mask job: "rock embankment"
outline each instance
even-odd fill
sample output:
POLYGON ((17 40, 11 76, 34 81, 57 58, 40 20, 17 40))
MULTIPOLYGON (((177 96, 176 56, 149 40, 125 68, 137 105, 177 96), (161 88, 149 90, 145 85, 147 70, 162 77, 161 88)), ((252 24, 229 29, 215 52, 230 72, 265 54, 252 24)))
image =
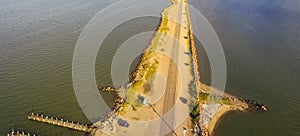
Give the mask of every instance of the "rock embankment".
POLYGON ((99 91, 107 92, 110 93, 114 93, 115 100, 114 103, 113 107, 111 108, 113 112, 113 113, 117 113, 120 108, 124 108, 123 107, 125 100, 125 99, 122 92, 124 91, 121 91, 125 89, 122 87, 121 86, 120 90, 117 90, 113 87, 107 86, 105 87, 98 87, 99 91))
POLYGON ((105 87, 98 87, 99 91, 102 91, 111 93, 116 91, 114 87, 107 86, 105 87))
POLYGON ((240 99, 240 101, 242 101, 248 104, 248 108, 246 109, 249 111, 260 110, 264 111, 268 111, 268 107, 266 105, 262 104, 259 102, 257 102, 253 100, 244 99, 240 99))

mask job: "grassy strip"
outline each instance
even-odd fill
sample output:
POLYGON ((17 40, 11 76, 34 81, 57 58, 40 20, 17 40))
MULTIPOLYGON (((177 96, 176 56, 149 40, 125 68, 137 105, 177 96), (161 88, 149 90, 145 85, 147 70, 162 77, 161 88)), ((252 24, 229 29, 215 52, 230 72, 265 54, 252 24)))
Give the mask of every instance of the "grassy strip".
POLYGON ((200 111, 198 102, 197 102, 195 103, 194 104, 192 110, 190 113, 190 115, 192 123, 193 126, 196 127, 200 119, 200 111))
POLYGON ((210 102, 222 104, 228 105, 232 105, 232 104, 231 100, 227 97, 223 97, 220 99, 221 96, 210 95, 207 93, 199 93, 198 97, 198 101, 199 103, 203 103, 203 104, 208 102, 208 101, 210 102))
POLYGON ((197 99, 197 88, 194 80, 191 80, 188 86, 188 88, 190 96, 191 96, 196 99, 197 99))

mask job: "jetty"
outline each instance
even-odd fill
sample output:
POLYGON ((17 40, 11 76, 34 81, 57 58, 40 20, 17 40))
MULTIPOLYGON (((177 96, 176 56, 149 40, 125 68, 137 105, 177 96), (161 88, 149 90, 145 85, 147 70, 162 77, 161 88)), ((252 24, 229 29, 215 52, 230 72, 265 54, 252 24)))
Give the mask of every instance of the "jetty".
POLYGON ((12 130, 11 132, 6 135, 9 136, 37 136, 34 134, 32 134, 20 131, 12 130))
POLYGON ((31 113, 28 117, 29 120, 37 121, 54 125, 67 128, 72 129, 89 133, 93 131, 94 128, 93 125, 82 124, 77 122, 67 120, 59 118, 51 117, 43 115, 40 115, 35 113, 31 113))

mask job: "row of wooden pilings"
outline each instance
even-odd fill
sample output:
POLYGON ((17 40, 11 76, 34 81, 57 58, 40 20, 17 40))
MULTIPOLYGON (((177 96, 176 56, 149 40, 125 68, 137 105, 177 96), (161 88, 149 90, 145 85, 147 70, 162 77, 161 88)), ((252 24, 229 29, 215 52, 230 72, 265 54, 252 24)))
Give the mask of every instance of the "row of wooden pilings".
POLYGON ((32 120, 46 123, 58 126, 72 129, 80 131, 87 132, 89 133, 93 131, 94 127, 92 125, 82 124, 76 122, 63 119, 55 118, 56 117, 51 117, 43 115, 35 114, 36 113, 31 113, 28 117, 29 120, 32 120))
POLYGON ((11 132, 6 135, 9 136, 37 136, 35 134, 25 133, 27 132, 18 131, 12 130, 11 132))

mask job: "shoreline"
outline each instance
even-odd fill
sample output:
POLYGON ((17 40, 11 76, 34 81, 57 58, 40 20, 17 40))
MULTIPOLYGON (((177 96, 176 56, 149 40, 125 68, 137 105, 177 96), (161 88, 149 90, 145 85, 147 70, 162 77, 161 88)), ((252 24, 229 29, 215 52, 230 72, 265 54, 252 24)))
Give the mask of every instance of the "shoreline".
MULTIPOLYGON (((144 51, 135 70, 131 73, 129 83, 120 95, 126 95, 125 103, 121 104, 121 108, 114 108, 118 118, 126 119, 131 126, 128 128, 121 127, 116 125, 118 133, 107 132, 109 134, 114 135, 126 132, 134 135, 136 130, 143 131, 138 129, 142 126, 133 126, 136 124, 131 124, 131 120, 136 120, 145 121, 160 118, 157 114, 163 115, 173 103, 165 103, 166 99, 171 99, 159 91, 164 91, 156 87, 161 86, 160 81, 156 81, 156 78, 149 78, 148 74, 160 73, 162 75, 166 78, 176 73, 169 74, 169 70, 174 68, 171 63, 174 63, 171 57, 174 49, 179 53, 174 55, 178 57, 175 62, 181 68, 183 73, 183 77, 179 76, 177 80, 173 81, 168 78, 168 81, 172 81, 172 82, 165 85, 177 86, 177 82, 186 87, 194 77, 190 74, 191 61, 187 61, 193 56, 185 54, 192 51, 189 50, 190 43, 189 34, 190 29, 186 29, 190 26, 189 21, 190 23, 189 17, 185 13, 187 9, 187 1, 169 0, 171 4, 162 11, 161 15, 162 15, 160 23, 157 29, 157 33, 153 37, 148 47, 144 51), (145 85, 154 83, 154 99, 156 97, 155 92, 164 95, 152 104, 142 106, 138 106, 136 96, 141 95, 147 99, 148 91, 145 91, 145 85), (177 42, 173 39, 179 40, 177 42), (130 130, 134 128, 135 131, 130 130)), ((183 133, 182 127, 191 128, 191 123, 189 118, 186 118, 183 124, 179 124, 173 131, 173 133, 183 133)), ((188 92, 185 90, 183 94, 179 92, 180 88, 171 89, 175 100, 179 100, 178 96, 187 95, 184 97, 190 99, 188 92)), ((159 133, 160 127, 164 127, 166 124, 159 121, 156 129, 152 128, 152 133, 159 133)), ((183 105, 187 108, 180 108, 181 112, 188 114, 188 105, 183 105)), ((182 113, 174 112, 176 113, 174 121, 185 116, 177 115, 182 113)), ((191 136, 191 131, 186 133, 191 136)), ((184 89, 188 91, 187 87, 184 89)))
MULTIPOLYGON (((243 112, 260 111, 264 112, 268 111, 268 109, 265 105, 255 101, 254 100, 242 99, 227 93, 224 93, 222 96, 214 95, 211 97, 216 98, 220 97, 222 98, 216 101, 204 102, 203 103, 203 99, 201 99, 199 107, 200 107, 200 116, 201 120, 198 122, 202 125, 200 126, 202 130, 203 131, 202 136, 211 136, 215 134, 215 130, 217 126, 217 124, 220 124, 223 117, 227 114, 231 112, 243 112)), ((204 95, 204 94, 208 96, 209 92, 204 92, 206 93, 200 93, 200 97, 204 95)))
MULTIPOLYGON (((171 40, 166 40, 166 36, 175 35, 179 32, 174 30, 176 25, 172 19, 175 20, 177 11, 174 11, 174 8, 181 7, 177 4, 181 1, 175 0, 168 0, 172 3, 162 11, 160 22, 157 28, 157 32, 153 36, 151 41, 144 51, 135 70, 131 73, 129 83, 122 91, 117 91, 118 98, 115 102, 114 113, 112 114, 117 114, 117 118, 145 121, 158 118, 157 114, 164 115, 164 107, 168 106, 162 103, 166 97, 162 97, 155 105, 150 104, 142 106, 137 106, 136 100, 139 100, 135 97, 138 95, 146 98, 148 91, 142 90, 148 85, 152 84, 153 80, 152 74, 159 73, 167 77, 168 75, 169 67, 165 67, 171 62, 165 58, 168 53, 172 52, 172 46, 168 47, 168 46, 174 44, 171 40), (163 51, 165 55, 161 55, 163 51), (123 96, 126 96, 126 100, 123 96), (166 49, 167 51, 161 50, 166 49)), ((179 36, 177 40, 184 43, 185 46, 190 54, 188 58, 191 69, 187 70, 189 74, 192 74, 192 80, 196 86, 196 89, 198 100, 191 101, 190 104, 199 103, 199 94, 204 93, 209 94, 211 89, 216 89, 201 82, 200 77, 199 66, 196 47, 193 34, 191 18, 187 0, 186 0, 181 3, 185 3, 182 7, 187 13, 184 17, 188 23, 179 25, 181 27, 185 26, 183 31, 178 34, 179 36), (190 28, 187 31, 186 28, 190 28), (187 32, 187 35, 184 32, 187 32)), ((220 104, 221 102, 217 102, 220 106, 220 108, 215 110, 213 114, 205 124, 198 120, 197 126, 203 130, 202 136, 210 136, 214 134, 214 131, 217 125, 225 114, 235 111, 246 111, 262 109, 264 105, 250 100, 241 99, 225 92, 222 96, 215 96, 218 97, 225 98, 226 102, 230 102, 232 104, 220 104)), ((200 118, 204 117, 205 108, 203 108, 203 105, 210 105, 205 102, 199 105, 200 118)), ((191 122, 192 120, 188 118, 185 122, 190 125, 184 125, 189 126, 194 132, 199 134, 195 126, 191 127, 192 123, 191 122)), ((133 132, 134 131, 117 126, 121 131, 133 132)), ((183 130, 178 127, 172 131, 175 132, 182 133, 183 130)), ((136 130, 140 126, 134 126, 136 130)), ((179 56, 183 57, 187 54, 179 56)), ((116 133, 108 133, 114 135, 116 133)), ((175 91, 175 98, 176 96, 176 89, 175 91)), ((189 80, 188 78, 183 80, 189 80)))
MULTIPOLYGON (((208 91, 209 88, 210 90, 210 86, 206 85, 203 83, 202 83, 200 79, 201 77, 199 70, 199 65, 198 61, 197 48, 194 39, 194 35, 192 27, 192 22, 190 16, 190 12, 188 9, 187 13, 188 11, 190 30, 189 32, 190 36, 190 43, 192 55, 193 68, 195 81, 196 81, 196 85, 198 89, 198 91, 204 90, 208 91)), ((236 111, 233 109, 221 107, 224 109, 219 109, 216 114, 215 114, 211 120, 208 125, 208 134, 211 136, 215 135, 214 134, 214 131, 217 125, 217 123, 220 123, 223 116, 228 113, 231 112, 236 111)), ((200 127, 201 129, 201 126, 200 127)))
POLYGON ((210 136, 214 136, 217 125, 220 124, 225 115, 232 112, 236 111, 236 110, 228 108, 229 107, 224 108, 226 107, 221 107, 223 108, 218 110, 218 111, 211 120, 208 125, 208 131, 210 135, 210 136))

